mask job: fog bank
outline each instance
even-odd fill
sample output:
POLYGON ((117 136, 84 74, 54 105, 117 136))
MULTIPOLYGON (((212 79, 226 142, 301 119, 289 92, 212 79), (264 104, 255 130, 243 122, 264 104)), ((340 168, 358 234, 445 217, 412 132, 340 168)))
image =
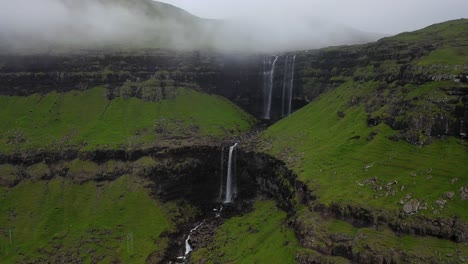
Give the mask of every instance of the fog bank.
POLYGON ((49 52, 57 50, 92 49, 131 49, 154 48, 191 49, 212 49, 222 51, 267 52, 317 48, 334 45, 362 43, 375 40, 382 35, 365 33, 351 28, 337 25, 311 17, 277 16, 259 13, 262 19, 250 18, 223 20, 209 20, 199 18, 172 6, 148 0, 67 0, 16 0, 14 1, 2 1, 0 11, 0 50, 9 51, 49 52))

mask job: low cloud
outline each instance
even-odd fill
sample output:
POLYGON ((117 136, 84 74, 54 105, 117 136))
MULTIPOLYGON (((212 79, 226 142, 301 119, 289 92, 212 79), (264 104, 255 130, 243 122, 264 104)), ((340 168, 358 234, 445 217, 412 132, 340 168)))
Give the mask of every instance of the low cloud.
POLYGON ((315 48, 332 45, 361 43, 377 39, 379 36, 309 18, 279 17, 271 17, 267 19, 255 19, 207 20, 198 18, 183 11, 161 3, 154 3, 149 0, 41 0, 35 1, 23 0, 3 1, 0 11, 0 50, 9 51, 47 52, 59 50, 114 48, 116 49, 143 48, 206 49, 265 52, 315 48))

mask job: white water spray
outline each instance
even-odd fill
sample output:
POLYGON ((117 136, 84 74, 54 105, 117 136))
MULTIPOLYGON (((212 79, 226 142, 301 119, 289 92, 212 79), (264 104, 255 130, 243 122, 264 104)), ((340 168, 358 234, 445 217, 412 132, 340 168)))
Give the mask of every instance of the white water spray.
POLYGON ((270 120, 271 105, 272 101, 272 96, 274 84, 274 75, 276 63, 278 59, 278 56, 275 56, 272 62, 271 62, 271 58, 268 59, 268 67, 267 66, 267 60, 265 57, 264 64, 264 88, 265 92, 264 109, 264 119, 270 120), (271 69, 268 72, 267 70, 267 68, 271 69), (271 64, 271 67, 269 67, 270 65, 271 64))
POLYGON ((229 148, 229 152, 228 165, 227 172, 226 187, 225 198, 224 203, 230 203, 232 202, 233 190, 232 164, 233 158, 233 152, 236 147, 237 147, 238 143, 235 143, 234 145, 229 148))
POLYGON ((291 113, 292 107, 292 99, 293 93, 294 79, 295 63, 296 55, 294 55, 292 59, 291 76, 289 90, 288 99, 289 97, 288 113, 288 117, 291 113))
POLYGON ((202 226, 204 222, 202 221, 201 223, 192 229, 190 231, 188 236, 185 241, 185 251, 184 256, 181 256, 177 258, 180 260, 186 260, 192 250, 193 250, 191 246, 189 240, 190 242, 191 234, 195 231, 200 227, 202 226))
POLYGON ((289 116, 291 114, 292 110, 292 101, 293 93, 294 79, 295 63, 296 55, 292 55, 290 56, 288 55, 285 59, 284 71, 283 80, 282 106, 281 109, 281 117, 289 116))
POLYGON ((282 94, 282 99, 281 114, 283 118, 285 115, 285 101, 287 85, 288 85, 287 79, 289 60, 290 57, 288 55, 285 60, 284 69, 283 87, 282 94))

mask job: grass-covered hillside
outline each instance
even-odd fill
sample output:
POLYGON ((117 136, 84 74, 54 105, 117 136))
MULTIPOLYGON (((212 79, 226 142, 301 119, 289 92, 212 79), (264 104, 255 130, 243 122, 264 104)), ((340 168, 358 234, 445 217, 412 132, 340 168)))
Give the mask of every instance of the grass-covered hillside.
MULTIPOLYGON (((468 20, 462 19, 434 25, 418 31, 402 34, 367 45, 326 49, 322 52, 332 54, 336 57, 352 52, 359 57, 355 65, 346 64, 336 71, 335 82, 341 84, 335 89, 331 89, 291 116, 271 126, 262 136, 262 149, 286 161, 291 166, 316 194, 319 202, 326 204, 337 203, 349 204, 377 209, 401 210, 411 200, 419 202, 419 214, 431 217, 454 216, 468 220, 467 202, 463 200, 462 187, 468 185, 468 169, 463 165, 468 158, 468 147, 465 140, 468 103, 468 85, 465 77, 468 73, 468 20)), ((303 77, 308 90, 320 89, 316 82, 307 82, 310 77, 303 77)), ((312 69, 302 65, 303 75, 312 69)))
POLYGON ((68 179, 58 178, 48 181, 23 182, 13 188, 0 187, 0 263, 43 263, 47 262, 60 263, 143 263, 151 256, 161 256, 168 244, 168 239, 160 234, 174 231, 175 227, 171 219, 171 207, 155 201, 149 195, 149 190, 143 187, 141 181, 131 176, 125 176, 111 182, 77 184, 68 179))
MULTIPOLYGON (((155 197, 154 182, 144 180, 141 176, 157 165, 156 161, 148 157, 143 157, 131 163, 113 160, 97 163, 88 160, 52 161, 44 153, 44 160, 34 164, 0 164, 0 263, 41 263, 45 262, 80 263, 154 263, 162 260, 171 240, 170 236, 179 225, 194 217, 196 209, 171 202, 162 203, 155 197)), ((103 87, 59 93, 54 92, 24 96, 0 96, 0 152, 7 155, 12 154, 27 155, 31 153, 65 152, 69 150, 84 150, 88 151, 117 149, 136 150, 157 146, 174 147, 207 144, 215 144, 220 140, 234 137, 250 129, 254 122, 252 117, 224 98, 185 88, 133 87, 128 83, 110 95, 111 91, 103 87), (132 89, 139 89, 138 99, 132 89)))
MULTIPOLYGON (((268 128, 261 136, 259 149, 284 161, 308 187, 313 198, 307 206, 298 206, 295 228, 302 245, 309 249, 301 250, 298 257, 301 261, 327 263, 330 256, 341 256, 360 263, 461 263, 468 258, 468 248, 466 244, 435 238, 439 237, 458 241, 465 237, 468 220, 468 169, 465 165, 468 158, 468 144, 466 140, 468 109, 468 21, 462 19, 434 25, 416 32, 405 33, 362 46, 339 47, 298 55, 304 92, 317 96, 310 104, 268 128), (339 216, 346 221, 337 220, 331 216, 339 216)), ((346 260, 332 260, 339 263, 346 260)))
POLYGON ((194 252, 191 258, 191 262, 196 263, 295 263, 296 252, 299 247, 297 240, 292 230, 288 227, 287 222, 286 213, 276 207, 274 201, 260 200, 255 203, 253 211, 244 215, 228 219, 216 232, 214 239, 207 247, 198 250, 194 252))
POLYGON ((391 38, 391 41, 405 43, 426 44, 430 44, 434 46, 434 48, 429 54, 418 60, 414 64, 421 66, 444 65, 458 65, 459 72, 463 73, 463 66, 468 64, 468 53, 467 49, 468 41, 466 36, 468 23, 467 19, 461 19, 433 25, 415 32, 403 33, 391 38))
POLYGON ((416 199, 423 209, 418 214, 434 217, 443 216, 447 217, 455 215, 468 221, 468 212, 467 201, 462 201, 460 189, 468 184, 468 168, 463 165, 468 158, 468 144, 463 140, 451 137, 434 141, 426 146, 413 145, 402 140, 392 139, 397 132, 384 123, 369 127, 364 104, 357 104, 353 106, 349 104, 356 95, 365 94, 377 88, 378 84, 370 83, 356 83, 351 81, 344 84, 337 89, 322 95, 312 103, 271 127, 262 135, 263 141, 262 149, 286 161, 317 196, 319 202, 326 204, 337 203, 347 204, 375 209, 401 210, 406 202, 416 199), (442 207, 437 204, 438 200, 447 202, 442 207), (450 192, 451 199, 447 198, 450 192))
POLYGON ((171 98, 155 102, 129 97, 117 97, 110 101, 107 97, 107 91, 103 88, 98 87, 84 91, 73 91, 65 93, 49 93, 44 95, 36 94, 25 97, 19 96, 0 96, 1 107, 0 112, 0 152, 18 152, 24 150, 61 150, 69 148, 82 149, 99 149, 141 147, 155 145, 164 139, 171 138, 183 139, 233 136, 250 128, 253 123, 253 119, 239 108, 223 98, 183 88, 178 89, 171 98))
POLYGON ((364 93, 357 94, 349 103, 354 104, 364 103, 370 123, 376 124, 383 122, 399 132, 398 137, 415 144, 430 144, 430 137, 445 135, 454 136, 465 134, 468 129, 465 111, 467 99, 468 65, 468 19, 460 19, 434 25, 414 32, 405 33, 364 45, 340 47, 333 47, 316 51, 305 52, 297 54, 298 68, 295 90, 298 98, 302 96, 307 100, 313 99, 322 93, 335 89, 347 81, 352 80, 358 83, 378 82, 378 85, 364 93))

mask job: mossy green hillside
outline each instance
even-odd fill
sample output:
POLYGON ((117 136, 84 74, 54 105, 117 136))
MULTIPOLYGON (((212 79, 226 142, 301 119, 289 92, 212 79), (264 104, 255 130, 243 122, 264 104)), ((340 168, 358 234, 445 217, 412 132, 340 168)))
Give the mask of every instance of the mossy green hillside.
POLYGON ((435 65, 468 65, 468 49, 465 47, 446 47, 448 48, 443 48, 432 51, 430 54, 420 59, 416 64, 422 66, 435 65))
POLYGON ((468 245, 447 240, 430 237, 422 237, 406 235, 402 235, 398 236, 387 227, 382 227, 377 229, 373 227, 365 228, 358 228, 345 221, 329 218, 325 218, 318 213, 305 210, 298 213, 297 221, 301 223, 300 225, 306 225, 308 232, 304 239, 313 249, 323 252, 331 249, 329 248, 351 248, 351 253, 355 259, 362 259, 367 258, 373 255, 378 255, 382 256, 386 259, 391 259, 396 263, 405 263, 409 260, 413 261, 417 263, 428 261, 428 263, 461 263, 460 261, 468 258, 468 245))
POLYGON ((273 201, 262 200, 255 203, 253 211, 245 215, 231 218, 227 220, 223 224, 216 232, 214 242, 207 248, 199 249, 193 253, 191 260, 195 263, 295 263, 295 256, 299 246, 292 230, 287 226, 286 219, 286 213, 277 208, 273 201))
POLYGON ((419 30, 411 32, 402 33, 390 38, 390 39, 409 42, 431 42, 435 44, 444 45, 456 45, 461 43, 466 44, 467 37, 466 34, 468 26, 468 19, 458 19, 436 24, 435 24, 419 30))
POLYGON ((149 102, 134 98, 118 98, 111 100, 106 99, 106 89, 98 87, 85 91, 75 91, 64 93, 51 93, 44 95, 35 94, 27 97, 9 96, 0 96, 0 150, 5 152, 26 149, 49 148, 58 150, 71 147, 86 148, 113 148, 125 146, 138 146, 157 141, 165 137, 186 137, 223 136, 234 135, 249 129, 253 123, 253 119, 239 108, 223 98, 187 89, 178 89, 175 98, 156 102, 149 102))
POLYGON ((468 33, 468 19, 459 19, 437 24, 412 32, 399 34, 388 40, 403 43, 415 43, 421 45, 432 45, 436 48, 427 55, 422 58, 415 61, 415 64, 421 66, 436 65, 460 65, 458 66, 468 65, 468 53, 466 47, 468 44, 467 32, 468 33))
POLYGON ((355 99, 368 94, 373 94, 378 86, 374 83, 361 83, 347 82, 337 89, 324 94, 302 109, 273 125, 262 134, 261 149, 285 161, 298 174, 301 181, 305 182, 318 198, 318 202, 325 204, 340 203, 380 210, 402 210, 403 204, 412 199, 416 199, 426 207, 417 214, 433 217, 449 217, 456 216, 468 221, 468 201, 462 201, 460 197, 460 188, 468 184, 468 168, 464 165, 468 159, 468 147, 464 141, 454 138, 447 138, 443 140, 433 140, 432 144, 420 147, 403 141, 393 141, 389 138, 399 133, 384 123, 372 127, 368 125, 367 120, 369 114, 366 110, 365 103, 355 99), (447 200, 447 204, 442 207, 436 204, 436 200, 447 200), (452 199, 445 198, 447 193, 453 193, 452 199))
POLYGON ((151 253, 159 251, 163 252, 167 244, 167 240, 160 238, 161 233, 173 231, 174 227, 169 218, 168 210, 149 196, 149 190, 145 189, 134 177, 124 176, 113 182, 88 182, 81 185, 76 184, 69 180, 61 178, 56 178, 50 181, 22 182, 14 188, 0 188, 0 263, 7 263, 27 262, 31 260, 48 261, 55 260, 59 261, 83 260, 86 264, 97 260, 106 263, 118 260, 125 263, 143 263, 151 253))

